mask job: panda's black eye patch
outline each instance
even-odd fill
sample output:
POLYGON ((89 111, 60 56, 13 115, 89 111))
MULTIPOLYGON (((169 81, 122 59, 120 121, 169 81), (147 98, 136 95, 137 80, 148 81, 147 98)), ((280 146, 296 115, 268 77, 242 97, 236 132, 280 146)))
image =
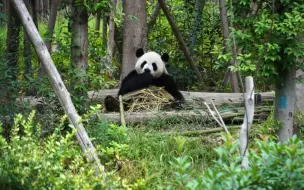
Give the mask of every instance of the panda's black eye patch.
POLYGON ((141 68, 143 68, 147 62, 145 61, 141 64, 141 68))
POLYGON ((157 66, 156 63, 152 63, 153 70, 156 71, 157 70, 157 66))

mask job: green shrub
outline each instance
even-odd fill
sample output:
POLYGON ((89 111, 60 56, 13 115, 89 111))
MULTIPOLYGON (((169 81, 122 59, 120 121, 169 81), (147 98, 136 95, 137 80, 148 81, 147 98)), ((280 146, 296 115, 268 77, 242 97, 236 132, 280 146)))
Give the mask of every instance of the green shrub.
MULTIPOLYGON (((114 172, 108 171, 106 179, 102 176, 95 176, 93 171, 90 166, 85 160, 79 146, 75 140, 75 129, 71 133, 67 132, 65 135, 61 134, 62 125, 66 117, 61 120, 61 124, 56 127, 53 134, 43 139, 40 136, 40 126, 33 123, 35 112, 32 112, 26 120, 20 113, 16 116, 14 125, 11 131, 9 141, 0 135, 0 189, 118 189, 133 188, 138 186, 138 183, 132 186, 128 185, 126 181, 119 178, 114 172)), ((0 127, 0 133, 3 129, 0 127)))
POLYGON ((215 149, 219 156, 219 158, 213 166, 201 176, 201 179, 194 179, 187 171, 191 164, 187 157, 176 158, 170 163, 175 169, 175 179, 164 189, 248 189, 304 189, 303 179, 304 181, 304 162, 303 158, 304 154, 304 143, 296 137, 292 137, 286 144, 278 143, 272 140, 266 141, 257 140, 256 144, 257 146, 255 150, 250 150, 249 159, 249 168, 245 171, 241 166, 241 158, 239 155, 238 150, 239 144, 233 142, 230 138, 225 138, 226 141, 225 146, 215 149))

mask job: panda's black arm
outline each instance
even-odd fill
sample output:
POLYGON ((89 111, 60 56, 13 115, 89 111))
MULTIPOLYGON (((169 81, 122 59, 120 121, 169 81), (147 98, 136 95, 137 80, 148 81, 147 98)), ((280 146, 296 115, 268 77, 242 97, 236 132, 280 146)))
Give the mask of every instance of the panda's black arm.
POLYGON ((164 87, 165 90, 172 95, 175 99, 180 101, 182 103, 186 102, 183 96, 179 90, 177 85, 173 79, 170 75, 163 74, 160 78, 154 79, 153 84, 154 85, 160 87, 164 87))
POLYGON ((137 70, 132 70, 122 81, 120 86, 124 86, 122 85, 128 81, 128 80, 136 75, 138 75, 136 71, 137 70))
POLYGON ((152 84, 153 80, 153 76, 150 74, 149 73, 137 74, 136 70, 134 70, 130 72, 122 81, 120 89, 117 96, 126 94, 130 92, 131 92, 145 88, 149 87, 152 84))

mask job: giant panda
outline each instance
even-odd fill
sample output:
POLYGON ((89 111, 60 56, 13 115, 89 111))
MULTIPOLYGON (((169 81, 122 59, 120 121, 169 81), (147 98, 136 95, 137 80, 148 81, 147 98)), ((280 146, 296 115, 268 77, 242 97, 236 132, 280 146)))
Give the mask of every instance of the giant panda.
MULTIPOLYGON (((136 51, 136 56, 138 59, 136 62, 134 70, 133 70, 122 80, 118 95, 124 95, 131 92, 142 89, 147 88, 150 86, 164 87, 165 90, 172 95, 178 104, 186 102, 184 98, 173 79, 167 71, 165 63, 169 61, 169 56, 166 52, 162 55, 152 51, 145 53, 143 49, 141 48, 136 51)), ((105 100, 105 106, 108 111, 117 111, 117 109, 113 109, 113 105, 110 105, 109 102, 113 102, 113 97, 107 96, 105 100)), ((117 107, 117 101, 114 107, 117 107)))

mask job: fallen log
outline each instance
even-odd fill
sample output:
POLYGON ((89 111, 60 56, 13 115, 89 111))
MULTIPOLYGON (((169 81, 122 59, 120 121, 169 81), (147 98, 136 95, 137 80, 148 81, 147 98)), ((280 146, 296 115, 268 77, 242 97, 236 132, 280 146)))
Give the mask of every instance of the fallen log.
MULTIPOLYGON (((185 98, 186 102, 201 102, 203 106, 204 101, 208 103, 212 101, 216 104, 214 105, 231 104, 242 104, 243 102, 243 94, 241 93, 227 93, 205 92, 197 92, 185 91, 181 91, 181 92, 185 98)), ((88 97, 90 98, 91 102, 98 103, 103 103, 104 100, 106 96, 110 95, 116 97, 118 92, 118 89, 106 89, 108 90, 90 91, 88 93, 88 97)), ((275 95, 274 92, 262 92, 261 94, 260 92, 263 101, 273 100, 275 95)))
MULTIPOLYGON (((209 104, 212 100, 216 106, 227 104, 243 104, 243 93, 226 93, 204 92, 199 92, 181 91, 185 99, 187 104, 193 105, 196 107, 204 107, 204 101, 209 104)), ((91 104, 103 104, 106 96, 110 95, 116 97, 119 89, 104 89, 106 90, 92 91, 88 91, 88 96, 91 104)), ((27 96, 29 97, 25 97, 17 98, 17 102, 19 106, 25 109, 32 109, 43 102, 45 98, 41 97, 37 98, 38 97, 33 97, 27 96)), ((266 101, 272 102, 274 99, 274 92, 263 92, 259 94, 261 94, 262 102, 268 102, 266 101)))
MULTIPOLYGON (((177 117, 180 121, 184 121, 191 122, 198 121, 210 122, 214 120, 208 112, 204 110, 184 110, 180 111, 164 111, 142 112, 124 112, 125 123, 129 125, 141 123, 146 123, 152 120, 157 120, 158 122, 163 121, 167 121, 173 119, 177 117)), ((244 111, 238 111, 237 112, 231 111, 220 113, 223 120, 227 123, 233 123, 242 122, 242 118, 244 115, 244 111)), ((112 112, 110 113, 97 113, 91 117, 93 118, 96 117, 99 119, 107 120, 113 123, 120 123, 121 121, 120 112, 112 112)), ((256 107, 255 112, 256 113, 254 121, 259 123, 263 120, 266 120, 268 115, 271 110, 262 105, 261 107, 256 107)), ((0 116, 0 121, 4 122, 5 121, 12 119, 10 116, 0 116)), ((40 118, 44 118, 42 115, 40 118)))
MULTIPOLYGON (((171 118, 175 117, 186 118, 192 118, 197 117, 208 118, 208 113, 202 110, 194 112, 195 111, 181 111, 155 112, 125 112, 125 119, 127 124, 143 123, 153 119, 162 120, 171 118)), ((120 121, 120 114, 116 112, 112 113, 99 113, 97 114, 98 118, 102 119, 106 119, 112 122, 119 123, 120 121)))
MULTIPOLYGON (((177 117, 180 119, 188 119, 186 120, 199 118, 202 120, 209 121, 213 121, 213 119, 206 110, 183 110, 181 111, 161 111, 155 112, 157 111, 151 112, 125 112, 125 120, 127 124, 145 123, 146 122, 152 120, 159 120, 157 121, 166 120, 172 118, 177 117)), ((120 115, 117 111, 112 113, 97 113, 97 117, 100 119, 105 119, 112 122, 117 123, 121 122, 120 121, 120 115)), ((244 112, 233 112, 229 111, 229 112, 220 113, 224 121, 233 120, 233 118, 237 117, 244 116, 244 112)), ((262 108, 263 109, 258 109, 254 112, 256 113, 266 113, 270 112, 270 109, 262 108)))

